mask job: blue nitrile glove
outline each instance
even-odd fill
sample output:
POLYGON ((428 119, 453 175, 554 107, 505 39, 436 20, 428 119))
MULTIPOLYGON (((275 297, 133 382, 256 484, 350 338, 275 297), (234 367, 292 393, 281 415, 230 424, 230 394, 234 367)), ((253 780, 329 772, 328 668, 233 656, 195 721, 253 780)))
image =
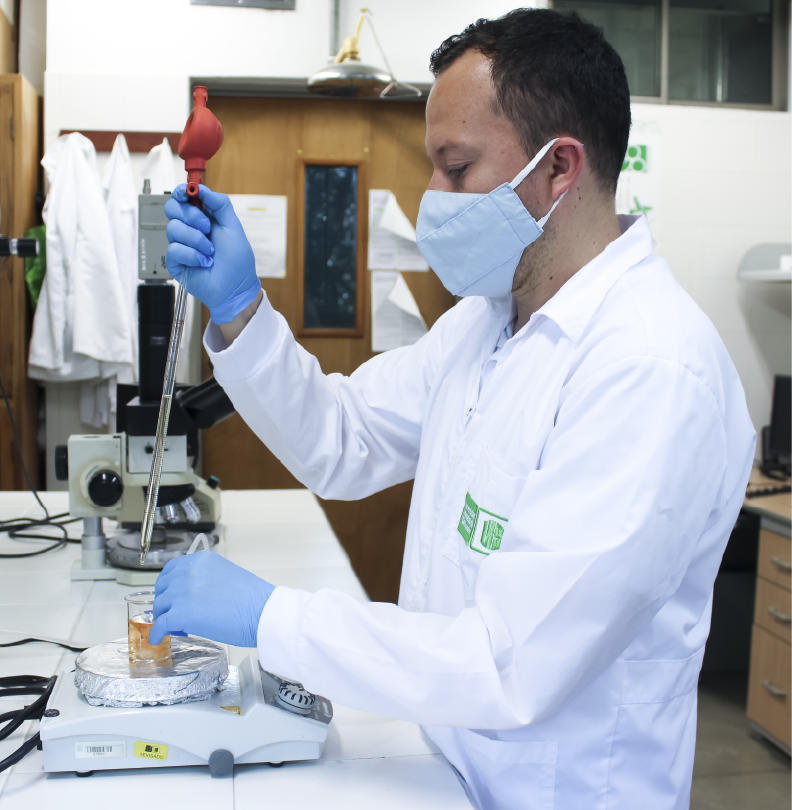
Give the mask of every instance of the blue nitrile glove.
POLYGON ((256 274, 254 254, 228 196, 213 192, 204 185, 199 185, 199 194, 203 207, 203 212, 187 202, 186 187, 183 183, 174 190, 164 209, 168 219, 167 236, 170 243, 166 255, 166 265, 171 275, 181 283, 186 290, 209 308, 212 321, 217 324, 228 323, 254 301, 262 285, 256 274))
POLYGON ((149 635, 149 643, 156 646, 165 635, 182 632, 241 647, 256 647, 259 621, 267 600, 274 590, 274 586, 213 552, 204 550, 172 560, 166 565, 156 581, 153 611, 155 621, 149 635))

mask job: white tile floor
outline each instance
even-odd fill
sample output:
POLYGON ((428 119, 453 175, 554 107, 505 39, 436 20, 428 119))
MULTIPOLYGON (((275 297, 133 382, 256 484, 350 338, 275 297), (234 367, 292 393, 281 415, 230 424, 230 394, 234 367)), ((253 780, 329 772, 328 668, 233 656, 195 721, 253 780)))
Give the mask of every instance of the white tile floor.
MULTIPOLYGON (((160 806, 245 810, 263 807, 349 807, 467 809, 471 807, 451 768, 417 726, 336 706, 323 761, 311 764, 289 765, 275 770, 267 766, 238 766, 233 778, 212 778, 205 767, 173 768, 139 771, 97 772, 86 780, 70 774, 44 774, 42 753, 34 751, 8 771, 0 773, 0 810, 28 810, 57 805, 58 809, 112 807, 116 810, 137 810, 148 801, 160 806)), ((224 556, 274 583, 313 591, 330 586, 365 602, 367 597, 316 500, 306 490, 223 492, 224 556)), ((70 582, 69 570, 79 555, 78 544, 37 557, 0 561, 0 643, 17 639, 20 633, 69 639, 77 646, 88 646, 124 635, 127 618, 122 596, 135 588, 110 582, 70 582)), ((0 648, 0 676, 26 674, 48 676, 73 665, 75 654, 47 644, 30 644, 23 647, 0 648)), ((40 512, 27 493, 0 493, 0 519, 40 512)), ((0 760, 37 730, 38 723, 28 723, 0 745, 0 760)), ((67 493, 43 493, 43 499, 53 513, 67 511, 67 493)), ((37 548, 35 540, 24 544, 1 537, 0 554, 37 548)), ((230 662, 235 665, 252 652, 248 649, 228 648, 230 662)), ((23 705, 18 699, 0 698, 0 713, 23 705)), ((81 523, 72 524, 69 535, 79 538, 81 523)))

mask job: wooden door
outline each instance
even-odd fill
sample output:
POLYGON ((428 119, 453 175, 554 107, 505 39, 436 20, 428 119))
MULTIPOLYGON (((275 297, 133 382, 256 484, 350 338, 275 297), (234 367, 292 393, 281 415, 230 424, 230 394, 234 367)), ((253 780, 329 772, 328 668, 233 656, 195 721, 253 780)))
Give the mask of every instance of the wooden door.
MULTIPOLYGON (((22 237, 36 223, 35 198, 38 187, 40 150, 39 127, 39 98, 34 89, 23 76, 15 74, 0 75, 0 234, 13 238, 22 237)), ((26 470, 34 486, 38 487, 40 482, 39 456, 37 445, 38 417, 38 389, 36 384, 27 378, 27 362, 32 312, 29 307, 24 278, 24 259, 10 256, 0 259, 0 375, 14 420, 26 470)), ((5 403, 0 396, 0 490, 20 490, 28 488, 23 472, 19 451, 5 403)))
MULTIPOLYGON (((285 279, 262 279, 263 286, 273 306, 284 315, 294 333, 298 334, 302 304, 299 282, 303 269, 300 265, 301 171, 307 161, 360 164, 359 178, 364 192, 357 218, 363 245, 367 244, 368 188, 391 189, 408 218, 415 223, 422 195, 433 171, 424 150, 424 104, 413 102, 345 101, 257 98, 211 98, 209 106, 225 127, 224 146, 210 163, 206 176, 207 185, 226 193, 286 195, 288 202, 287 270, 285 279)), ((406 483, 356 502, 322 502, 327 514, 369 596, 378 601, 396 601, 412 483, 406 483)), ((204 434, 203 473, 217 475, 225 488, 288 488, 301 486, 255 436, 237 415, 204 434)), ((317 357, 324 372, 349 374, 371 357, 371 319, 368 271, 362 273, 363 335, 358 337, 297 337, 302 346, 317 357)), ((454 301, 432 272, 404 272, 405 279, 429 328, 454 301)), ((204 354, 204 377, 212 373, 204 354)))

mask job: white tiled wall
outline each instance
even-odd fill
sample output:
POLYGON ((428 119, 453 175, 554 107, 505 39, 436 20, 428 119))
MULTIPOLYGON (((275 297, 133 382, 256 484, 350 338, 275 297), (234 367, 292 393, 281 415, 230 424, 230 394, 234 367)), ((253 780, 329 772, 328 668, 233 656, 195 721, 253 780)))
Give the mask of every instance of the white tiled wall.
POLYGON ((734 362, 744 386, 751 417, 757 430, 769 422, 773 374, 789 374, 792 363, 790 312, 792 286, 788 283, 749 283, 737 281, 737 269, 745 253, 759 242, 792 242, 792 117, 789 113, 639 104, 633 106, 633 120, 659 122, 662 133, 663 163, 660 214, 662 229, 655 251, 668 260, 677 279, 715 324, 734 362))

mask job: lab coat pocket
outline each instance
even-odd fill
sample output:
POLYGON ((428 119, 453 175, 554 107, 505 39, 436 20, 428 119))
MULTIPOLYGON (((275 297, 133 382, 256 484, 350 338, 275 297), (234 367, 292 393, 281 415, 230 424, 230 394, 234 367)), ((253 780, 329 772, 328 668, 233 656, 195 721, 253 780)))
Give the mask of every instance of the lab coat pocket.
POLYGON ((629 797, 642 795, 655 797, 653 806, 676 807, 680 797, 689 796, 695 750, 696 730, 697 685, 704 652, 703 648, 689 658, 676 660, 624 661, 622 692, 617 723, 611 746, 608 782, 608 795, 614 806, 629 806, 629 797))
POLYGON ((466 750, 466 760, 459 769, 482 810, 553 810, 558 742, 513 741, 493 740, 467 729, 465 734, 466 750))
POLYGON ((463 578, 466 602, 474 599, 476 583, 480 566, 489 555, 508 548, 508 522, 513 508, 525 485, 527 478, 508 475, 494 464, 486 447, 482 447, 479 459, 466 492, 464 502, 460 506, 460 517, 456 527, 446 541, 447 556, 459 563, 463 578))

